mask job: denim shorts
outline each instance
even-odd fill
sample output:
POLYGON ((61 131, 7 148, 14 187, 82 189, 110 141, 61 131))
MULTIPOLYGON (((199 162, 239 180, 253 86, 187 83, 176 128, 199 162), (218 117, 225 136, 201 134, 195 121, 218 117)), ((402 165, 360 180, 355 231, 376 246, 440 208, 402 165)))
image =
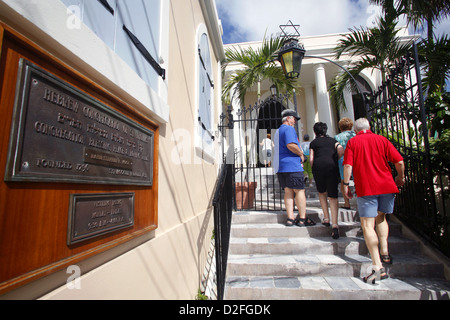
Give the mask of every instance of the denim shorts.
POLYGON ((395 194, 381 194, 383 195, 366 196, 357 198, 358 212, 360 217, 365 218, 376 218, 378 215, 378 211, 387 214, 392 214, 393 212, 395 200, 395 194))
POLYGON ((305 189, 304 178, 304 174, 305 173, 301 172, 283 173, 279 173, 277 174, 280 185, 282 189, 287 188, 291 189, 300 190, 305 189))

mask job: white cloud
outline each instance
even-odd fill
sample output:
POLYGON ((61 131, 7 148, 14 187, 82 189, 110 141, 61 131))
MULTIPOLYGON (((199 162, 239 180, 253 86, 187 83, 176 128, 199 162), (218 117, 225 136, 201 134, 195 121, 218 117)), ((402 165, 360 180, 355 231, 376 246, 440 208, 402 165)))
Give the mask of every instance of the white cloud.
POLYGON ((442 36, 446 34, 449 35, 450 33, 450 19, 447 19, 443 21, 435 26, 435 33, 438 37, 442 36))
POLYGON ((305 36, 346 32, 350 27, 370 26, 379 11, 375 6, 371 6, 368 0, 216 0, 220 18, 223 20, 225 31, 225 42, 231 38, 233 42, 248 41, 261 41, 266 33, 270 35, 280 32, 279 25, 285 25, 290 19, 295 25, 300 24, 300 35, 305 36))

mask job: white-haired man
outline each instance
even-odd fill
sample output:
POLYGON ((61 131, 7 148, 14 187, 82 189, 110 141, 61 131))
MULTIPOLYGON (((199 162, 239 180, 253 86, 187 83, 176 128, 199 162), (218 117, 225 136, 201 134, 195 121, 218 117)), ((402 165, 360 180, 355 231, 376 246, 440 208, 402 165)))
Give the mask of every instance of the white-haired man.
POLYGON ((375 279, 384 279, 388 277, 382 263, 392 264, 392 258, 389 253, 388 244, 389 227, 385 215, 393 213, 395 198, 395 194, 399 192, 398 187, 404 186, 404 163, 403 158, 388 139, 370 131, 370 125, 368 119, 362 118, 355 121, 354 128, 356 135, 348 141, 345 151, 344 160, 344 195, 351 199, 353 195, 348 187, 350 178, 353 170, 358 209, 365 241, 371 256, 373 266, 372 273, 362 279, 366 282, 375 283, 375 279), (397 174, 394 181, 388 161, 394 164, 397 174))

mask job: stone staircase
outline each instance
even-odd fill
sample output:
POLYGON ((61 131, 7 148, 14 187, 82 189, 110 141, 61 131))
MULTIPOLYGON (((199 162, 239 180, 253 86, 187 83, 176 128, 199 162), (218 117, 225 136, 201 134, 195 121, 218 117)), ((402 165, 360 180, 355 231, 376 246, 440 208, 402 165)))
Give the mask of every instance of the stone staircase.
MULTIPOLYGON (((375 285, 364 283, 361 278, 371 273, 371 261, 363 237, 357 213, 353 210, 339 209, 340 238, 336 240, 331 238, 331 228, 323 226, 320 222, 323 217, 315 194, 314 187, 307 191, 308 196, 307 215, 317 223, 316 227, 285 227, 286 213, 281 211, 242 211, 233 213, 225 293, 225 300, 238 300, 343 299, 450 299, 450 283, 444 279, 444 265, 422 255, 419 243, 403 237, 401 225, 390 222, 390 233, 389 244, 390 252, 393 257, 393 265, 385 265, 390 278, 382 281, 377 281, 375 285)), ((353 202, 352 207, 357 207, 353 202)))

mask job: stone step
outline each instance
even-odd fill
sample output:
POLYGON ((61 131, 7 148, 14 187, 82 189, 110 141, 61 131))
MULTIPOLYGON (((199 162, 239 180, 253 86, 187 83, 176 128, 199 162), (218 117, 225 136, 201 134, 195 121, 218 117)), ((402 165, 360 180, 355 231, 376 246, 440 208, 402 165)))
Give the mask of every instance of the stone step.
MULTIPOLYGON (((323 226, 321 222, 323 215, 318 198, 307 198, 307 216, 318 224, 308 227, 286 227, 286 211, 263 211, 264 201, 255 202, 262 208, 255 210, 233 212, 228 258, 226 286, 224 298, 228 300, 289 300, 308 299, 327 300, 331 299, 352 300, 374 299, 389 300, 450 299, 450 283, 444 279, 444 265, 421 255, 420 243, 403 237, 401 224, 390 222, 389 251, 393 258, 394 264, 385 266, 390 278, 378 282, 374 285, 364 283, 361 278, 371 273, 372 263, 364 240, 358 215, 356 210, 339 209, 340 239, 331 239, 331 228, 323 226)), ((351 203, 354 209, 356 203, 351 203)))
MULTIPOLYGON (((269 201, 283 201, 284 199, 284 194, 279 193, 275 192, 270 192, 264 191, 262 192, 257 192, 255 193, 255 197, 256 203, 260 202, 269 201)), ((318 194, 314 193, 306 193, 305 195, 307 204, 316 207, 320 207, 320 202, 318 194)), ((338 199, 339 203, 343 204, 345 199, 341 196, 339 196, 338 199)), ((352 206, 356 208, 356 205, 352 206)), ((356 200, 354 203, 356 204, 356 200)))
MULTIPOLYGON (((255 210, 256 211, 238 211, 233 213, 232 220, 232 225, 242 224, 269 223, 274 223, 285 224, 287 217, 285 211, 277 211, 271 212, 255 210)), ((348 210, 340 208, 338 215, 339 222, 356 222, 360 220, 355 210, 348 210)), ((322 209, 316 208, 308 207, 306 211, 307 216, 313 220, 317 223, 320 223, 323 217, 322 209)), ((293 214, 297 215, 298 211, 293 214)))
MULTIPOLYGON (((363 237, 342 237, 336 240, 329 237, 317 237, 313 238, 309 237, 286 237, 282 238, 230 238, 229 254, 323 254, 367 254, 368 252, 363 237)), ((419 253, 419 244, 411 240, 395 237, 389 237, 389 249, 391 254, 402 253, 419 253)))
MULTIPOLYGON (((326 237, 331 235, 332 229, 333 228, 324 226, 319 222, 317 222, 316 226, 306 227, 308 228, 295 226, 291 227, 286 227, 283 221, 282 223, 261 223, 235 224, 231 226, 231 237, 244 238, 246 237, 251 238, 265 237, 272 238, 307 237, 326 237)), ((362 236, 362 230, 359 222, 339 222, 339 232, 341 237, 362 236)), ((390 236, 401 236, 401 226, 398 224, 390 223, 390 236)))
POLYGON ((360 277, 348 277, 306 276, 302 277, 288 276, 275 276, 260 277, 232 276, 227 279, 224 300, 299 300, 303 299, 314 300, 441 300, 448 300, 450 296, 450 287, 449 283, 441 279, 407 278, 403 279, 393 278, 377 281, 375 285, 364 283, 360 277))
MULTIPOLYGON (((243 255, 229 255, 228 259, 227 274, 230 276, 293 276, 297 277, 304 276, 351 277, 362 277, 371 273, 372 263, 369 255, 360 255, 356 254, 340 255, 325 254, 319 255, 314 254, 302 255, 265 255, 251 254, 243 255)), ((389 275, 396 278, 409 277, 418 277, 422 278, 427 277, 444 277, 444 272, 443 265, 422 256, 414 255, 397 254, 392 256, 395 263, 389 265, 385 265, 386 270, 389 275)))

